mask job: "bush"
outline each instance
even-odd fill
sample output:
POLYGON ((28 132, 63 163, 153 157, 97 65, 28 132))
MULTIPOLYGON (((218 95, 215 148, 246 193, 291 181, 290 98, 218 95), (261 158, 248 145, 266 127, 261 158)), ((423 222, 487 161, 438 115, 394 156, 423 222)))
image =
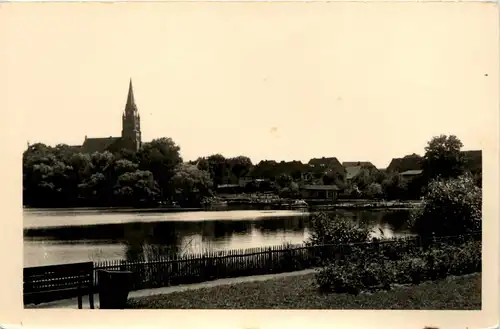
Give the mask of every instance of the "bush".
POLYGON ((366 190, 364 192, 365 196, 369 198, 376 198, 374 199, 381 198, 383 195, 383 190, 381 184, 374 182, 367 186, 366 190))
POLYGON ((405 284, 409 283, 414 284, 418 284, 421 282, 426 280, 428 271, 426 261, 421 258, 409 256, 410 257, 406 257, 399 261, 394 263, 394 282, 396 283, 405 284))
POLYGON ((482 245, 480 241, 472 241, 464 244, 460 250, 452 254, 452 258, 450 268, 450 274, 455 275, 462 275, 476 272, 480 272, 482 268, 482 254, 481 249, 482 245))
POLYGON ((335 261, 317 272, 316 276, 316 280, 319 286, 320 291, 325 292, 346 293, 357 294, 362 290, 363 286, 360 273, 360 265, 356 263, 340 261, 335 261))
POLYGON ((423 207, 412 212, 411 220, 411 224, 415 232, 424 237, 434 236, 454 235, 458 235, 480 230, 481 228, 482 213, 481 209, 482 203, 482 191, 475 183, 471 175, 467 174, 454 179, 444 180, 439 179, 431 182, 428 187, 428 190, 423 207))
POLYGON ((393 257, 388 258, 382 251, 377 258, 372 251, 371 257, 351 257, 347 260, 333 260, 325 267, 317 272, 316 281, 321 291, 327 292, 348 293, 357 294, 364 290, 383 289, 390 289, 390 284, 418 284, 424 281, 441 279, 450 275, 463 275, 481 271, 481 241, 469 241, 459 245, 436 244, 426 249, 407 249, 404 244, 392 243, 393 248, 384 250, 394 252, 393 257), (396 251, 399 245, 400 253, 396 251))
POLYGON ((352 220, 338 216, 333 216, 323 213, 319 213, 312 218, 310 227, 311 231, 309 239, 306 241, 306 245, 313 246, 331 245, 315 251, 315 255, 319 264, 323 264, 334 259, 346 259, 351 257, 351 255, 360 256, 365 256, 365 248, 359 248, 355 246, 350 246, 349 244, 369 241, 371 234, 371 230, 366 226, 357 224, 352 220))
POLYGON ((368 226, 357 224, 351 219, 338 216, 331 216, 325 213, 319 213, 312 218, 311 223, 311 234, 308 241, 305 242, 310 245, 316 245, 335 244, 337 245, 362 242, 366 242, 370 240, 371 231, 368 226))

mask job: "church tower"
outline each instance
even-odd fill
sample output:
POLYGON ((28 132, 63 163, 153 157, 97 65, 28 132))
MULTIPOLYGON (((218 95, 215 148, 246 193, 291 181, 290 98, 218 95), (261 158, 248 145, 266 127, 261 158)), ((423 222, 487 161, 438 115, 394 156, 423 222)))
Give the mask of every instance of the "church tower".
POLYGON ((138 151, 141 146, 142 141, 141 140, 140 117, 134 98, 132 82, 130 78, 130 80, 127 101, 124 112, 122 118, 122 141, 126 146, 126 148, 136 151, 138 151))

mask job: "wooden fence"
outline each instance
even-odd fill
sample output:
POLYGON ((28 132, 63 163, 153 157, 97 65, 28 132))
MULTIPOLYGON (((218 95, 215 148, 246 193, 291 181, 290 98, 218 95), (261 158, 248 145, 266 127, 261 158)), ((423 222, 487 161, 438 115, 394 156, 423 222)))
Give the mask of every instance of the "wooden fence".
POLYGON ((145 261, 127 261, 123 260, 94 262, 93 266, 94 274, 93 283, 95 288, 98 284, 97 270, 104 270, 131 271, 133 275, 133 290, 188 284, 218 279, 235 277, 289 272, 321 266, 322 258, 329 257, 350 257, 349 254, 356 258, 360 254, 367 258, 376 257, 382 252, 386 255, 396 255, 420 250, 424 245, 443 243, 449 244, 462 243, 468 240, 481 241, 481 233, 451 237, 443 237, 424 241, 418 237, 410 237, 382 240, 374 242, 339 245, 322 245, 318 246, 298 245, 285 245, 269 247, 225 251, 188 255, 171 259, 159 257, 145 261))
MULTIPOLYGON (((340 257, 345 257, 351 254, 357 256, 359 250, 363 251, 363 257, 376 257, 385 247, 385 254, 400 254, 419 250, 425 245, 442 243, 451 244, 462 243, 468 240, 481 240, 481 232, 472 234, 450 237, 443 237, 426 240, 414 236, 392 239, 380 240, 376 242, 360 243, 341 245, 322 245, 318 246, 298 245, 284 245, 269 247, 212 252, 188 255, 172 259, 160 257, 146 261, 127 261, 123 260, 95 262, 95 269, 129 271, 133 272, 133 290, 195 283, 218 279, 246 276, 289 272, 318 267, 326 255, 336 255, 340 257)), ((94 282, 98 283, 97 274, 94 278, 94 282)))

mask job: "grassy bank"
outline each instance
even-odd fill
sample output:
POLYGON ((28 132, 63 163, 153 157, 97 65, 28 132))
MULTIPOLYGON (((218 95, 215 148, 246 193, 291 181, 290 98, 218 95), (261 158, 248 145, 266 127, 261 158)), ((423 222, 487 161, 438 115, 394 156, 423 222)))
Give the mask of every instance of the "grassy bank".
POLYGON ((481 310, 481 273, 458 277, 450 277, 439 281, 427 282, 415 286, 403 287, 396 287, 389 291, 383 291, 371 294, 352 295, 348 294, 322 294, 318 292, 313 274, 256 282, 252 282, 172 293, 171 294, 131 299, 129 303, 129 308, 156 309, 302 309, 400 309, 453 310, 481 310))

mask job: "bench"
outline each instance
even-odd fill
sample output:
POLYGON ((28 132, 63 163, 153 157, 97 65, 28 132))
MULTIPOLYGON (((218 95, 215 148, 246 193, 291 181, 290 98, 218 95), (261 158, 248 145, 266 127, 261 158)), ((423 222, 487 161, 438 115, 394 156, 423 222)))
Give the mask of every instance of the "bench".
POLYGON ((36 304, 69 298, 78 297, 78 308, 81 309, 83 304, 82 297, 88 293, 90 308, 94 310, 93 289, 94 281, 93 277, 94 273, 94 269, 93 262, 80 263, 66 264, 24 268, 23 275, 23 291, 24 305, 31 304, 36 304))

